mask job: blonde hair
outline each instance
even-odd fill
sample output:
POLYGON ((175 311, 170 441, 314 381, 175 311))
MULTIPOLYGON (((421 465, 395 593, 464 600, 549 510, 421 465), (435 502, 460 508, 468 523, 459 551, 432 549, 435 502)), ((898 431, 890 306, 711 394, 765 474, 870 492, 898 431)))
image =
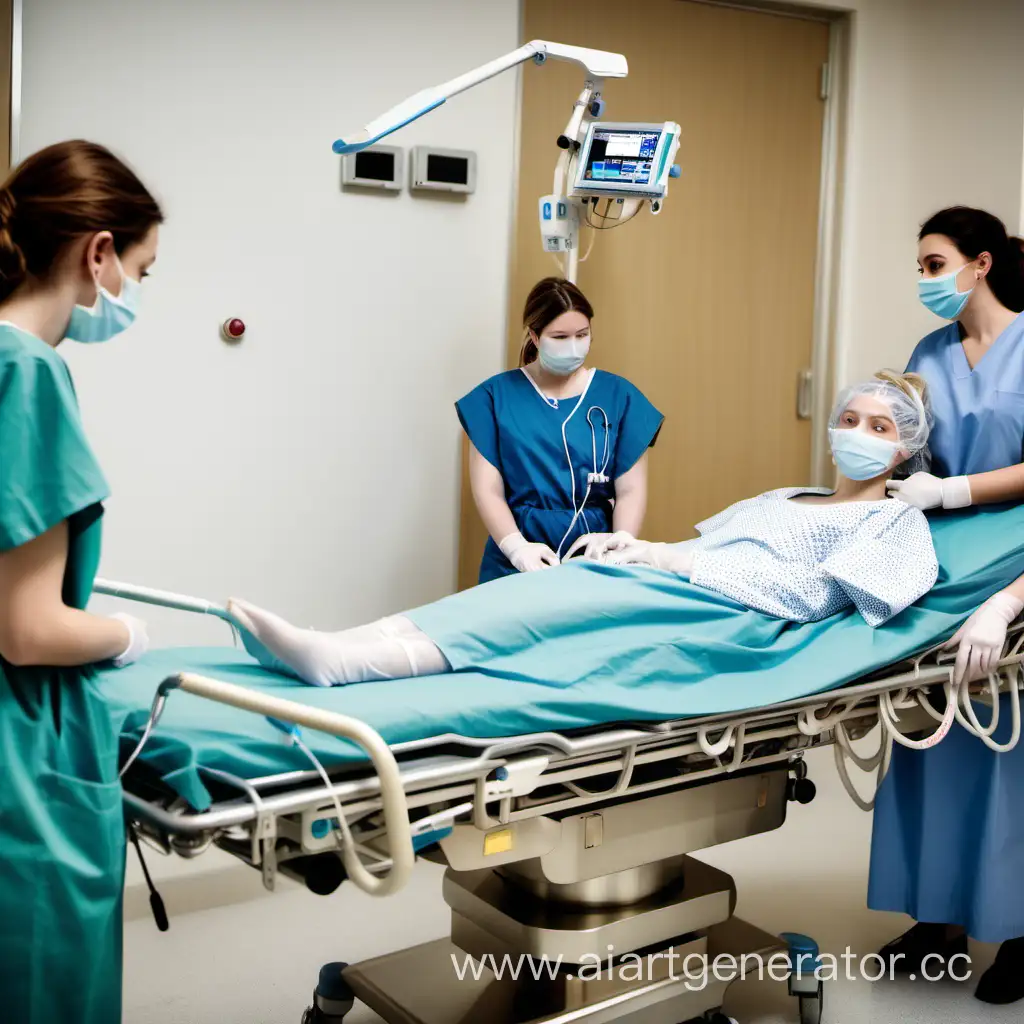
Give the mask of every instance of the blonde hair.
POLYGON ((929 398, 927 384, 924 378, 918 374, 910 372, 901 373, 892 370, 884 369, 879 371, 874 375, 876 379, 893 386, 898 389, 912 401, 919 401, 927 407, 929 398))

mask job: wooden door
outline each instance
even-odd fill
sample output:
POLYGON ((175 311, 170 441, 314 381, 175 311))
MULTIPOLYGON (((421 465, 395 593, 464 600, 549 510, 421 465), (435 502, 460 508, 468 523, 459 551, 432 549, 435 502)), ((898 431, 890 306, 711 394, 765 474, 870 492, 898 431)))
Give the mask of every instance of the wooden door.
MULTIPOLYGON (((821 76, 828 49, 827 24, 679 0, 547 0, 524 0, 524 36, 622 52, 629 60, 629 77, 605 84, 606 120, 679 122, 683 131, 678 157, 683 177, 672 182, 664 209, 655 217, 646 209, 628 224, 598 233, 589 258, 580 268, 579 283, 596 308, 591 362, 633 380, 667 417, 651 458, 649 511, 643 533, 648 539, 673 540, 691 536, 693 524, 737 500, 777 486, 808 483, 812 423, 797 417, 798 378, 811 364, 823 117, 821 76)), ((515 366, 521 342, 520 311, 529 288, 558 267, 540 247, 536 199, 550 192, 559 136, 584 79, 580 68, 551 61, 523 71, 519 182, 510 293, 509 366, 515 366)), ((484 536, 464 478, 460 586, 474 583, 484 536)), ((580 249, 587 251, 592 231, 583 228, 580 249)))

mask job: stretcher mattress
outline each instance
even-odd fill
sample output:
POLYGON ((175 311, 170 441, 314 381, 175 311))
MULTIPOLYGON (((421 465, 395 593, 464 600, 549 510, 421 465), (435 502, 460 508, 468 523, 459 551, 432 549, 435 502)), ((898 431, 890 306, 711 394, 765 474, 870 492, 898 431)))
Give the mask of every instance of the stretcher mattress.
MULTIPOLYGON (((129 669, 102 671, 98 682, 122 733, 122 752, 131 750, 144 729, 155 688, 166 677, 187 671, 259 689, 275 695, 362 719, 393 744, 450 734, 476 738, 498 738, 536 732, 566 731, 618 723, 659 721, 756 709, 822 692, 877 672, 946 640, 981 602, 1024 573, 1024 506, 935 515, 931 520, 940 569, 939 582, 927 596, 886 625, 873 630, 853 611, 817 623, 791 624, 734 606, 725 607, 705 636, 688 636, 673 674, 653 677, 624 661, 593 673, 572 686, 548 686, 515 678, 515 673, 465 670, 441 676, 322 689, 264 671, 242 650, 230 648, 180 648, 155 651, 129 669)), ((251 778, 310 768, 307 759, 262 717, 179 692, 171 695, 161 721, 140 759, 197 810, 205 810, 210 801, 200 766, 251 778)), ((328 767, 363 760, 363 753, 347 741, 307 731, 305 740, 328 767)))

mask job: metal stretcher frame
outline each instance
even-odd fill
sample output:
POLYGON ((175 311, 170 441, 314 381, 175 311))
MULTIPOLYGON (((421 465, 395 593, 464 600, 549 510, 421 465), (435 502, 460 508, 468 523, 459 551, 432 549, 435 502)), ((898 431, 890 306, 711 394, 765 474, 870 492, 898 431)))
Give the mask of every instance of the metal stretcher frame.
MULTIPOLYGON (((564 971, 549 983, 507 983, 495 972, 469 989, 454 981, 446 965, 461 953, 477 961, 502 954, 567 957, 570 966, 598 949, 657 950, 652 959, 668 955, 785 956, 790 994, 799 1001, 801 1024, 820 1024, 825 988, 814 970, 819 948, 805 935, 774 936, 734 916, 735 882, 726 874, 689 856, 689 852, 782 826, 788 800, 807 802, 815 796, 803 757, 807 751, 832 744, 840 777, 853 800, 866 811, 873 805, 852 783, 846 762, 884 777, 895 741, 921 750, 942 741, 952 727, 965 726, 998 751, 1015 746, 1021 732, 1022 625, 1013 630, 1001 663, 986 687, 992 718, 982 727, 966 687, 954 686, 951 655, 938 647, 851 684, 763 708, 689 718, 484 739, 447 734, 391 745, 363 721, 189 672, 162 681, 141 739, 124 768, 126 814, 138 834, 165 853, 194 857, 215 845, 260 871, 269 890, 281 872, 326 896, 348 879, 373 896, 392 895, 406 884, 418 853, 448 865, 442 889, 452 915, 451 936, 357 964, 325 964, 303 1024, 341 1024, 357 997, 392 1024, 462 1024, 485 1017, 494 1024, 658 1024, 685 1019, 722 1024, 728 979, 693 992, 672 975, 616 987, 586 986, 564 971), (299 738, 316 769, 245 778, 199 766, 214 802, 197 812, 150 771, 138 756, 176 689, 306 728, 319 729, 361 745, 369 761, 323 767, 299 738), (994 742, 1002 690, 1012 691, 1013 734, 1009 743, 994 742), (878 750, 864 757, 851 744, 881 725, 878 750), (605 818, 619 834, 602 849, 605 818), (936 692, 946 697, 942 712, 930 703, 936 692)), ((232 620, 225 609, 181 595, 98 581, 97 592, 232 620)))
MULTIPOLYGON (((574 733, 541 732, 491 740, 446 734, 391 746, 363 722, 190 673, 169 677, 159 688, 164 698, 177 689, 353 740, 369 752, 370 762, 328 770, 329 787, 317 770, 296 771, 250 779, 201 768, 220 795, 209 810, 196 811, 169 791, 157 789, 141 768, 126 775, 124 801, 129 815, 161 849, 191 857, 216 843, 263 871, 265 885, 272 889, 277 866, 299 857, 338 850, 334 835, 314 836, 311 824, 332 820, 338 807, 374 877, 364 888, 382 895, 399 890, 412 868, 414 838, 436 833, 465 818, 482 831, 529 818, 706 782, 787 762, 801 779, 806 750, 834 744, 840 772, 852 796, 865 810, 872 806, 850 784, 845 760, 883 775, 888 763, 886 729, 879 752, 865 759, 849 743, 875 729, 886 706, 908 723, 901 733, 919 731, 937 716, 928 698, 950 685, 950 657, 937 648, 895 667, 897 671, 761 709, 659 722, 593 728, 574 733), (238 831, 247 832, 247 842, 238 842, 238 831)), ((231 620, 229 612, 211 603, 168 592, 97 580, 95 592, 231 620)), ((1000 666, 1002 689, 1018 690, 1024 631, 1019 626, 1000 666)))

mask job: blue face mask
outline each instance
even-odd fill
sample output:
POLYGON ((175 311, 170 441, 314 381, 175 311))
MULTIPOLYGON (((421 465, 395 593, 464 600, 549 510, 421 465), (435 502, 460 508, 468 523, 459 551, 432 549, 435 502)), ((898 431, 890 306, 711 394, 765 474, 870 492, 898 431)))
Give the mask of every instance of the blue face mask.
POLYGON ((874 436, 858 429, 843 429, 833 428, 829 431, 830 443, 834 460, 840 472, 849 479, 859 481, 874 479, 888 472, 893 465, 900 450, 899 443, 874 436))
POLYGON ((974 287, 965 292, 958 292, 956 281, 958 274, 973 261, 969 261, 957 270, 935 278, 921 278, 918 282, 919 298, 926 308, 937 315, 949 320, 955 320, 963 310, 974 287))
POLYGON ((82 343, 99 343, 109 340, 129 327, 136 318, 141 290, 140 283, 127 276, 119 260, 116 261, 121 275, 121 290, 118 296, 113 295, 97 282, 97 297, 92 307, 74 306, 64 338, 82 343))
POLYGON ((550 373, 560 376, 569 376, 584 364, 590 348, 590 335, 584 337, 558 340, 543 336, 539 339, 538 356, 541 366, 550 373))

